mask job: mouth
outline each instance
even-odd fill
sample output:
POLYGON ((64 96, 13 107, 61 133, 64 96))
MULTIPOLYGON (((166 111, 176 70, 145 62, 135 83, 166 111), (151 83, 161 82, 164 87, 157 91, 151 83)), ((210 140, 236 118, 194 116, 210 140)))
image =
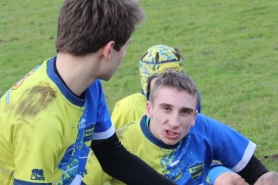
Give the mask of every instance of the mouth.
POLYGON ((180 133, 168 130, 166 130, 165 133, 166 137, 170 139, 178 139, 180 135, 180 133))

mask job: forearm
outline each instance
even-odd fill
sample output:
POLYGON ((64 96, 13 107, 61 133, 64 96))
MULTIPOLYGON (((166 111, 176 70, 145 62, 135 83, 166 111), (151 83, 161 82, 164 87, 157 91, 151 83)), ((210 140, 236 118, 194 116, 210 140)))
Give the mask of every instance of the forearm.
POLYGON ((241 177, 245 179, 245 181, 252 185, 264 174, 268 172, 267 168, 254 156, 252 156, 252 157, 248 163, 245 167, 244 169, 237 173, 241 176, 241 177))
POLYGON ((102 167, 105 172, 117 179, 127 184, 140 185, 145 185, 149 184, 156 185, 168 185, 175 184, 158 173, 140 159, 129 152, 124 148, 118 139, 115 133, 114 135, 109 138, 105 140, 99 141, 93 141, 91 147, 98 160, 102 167))

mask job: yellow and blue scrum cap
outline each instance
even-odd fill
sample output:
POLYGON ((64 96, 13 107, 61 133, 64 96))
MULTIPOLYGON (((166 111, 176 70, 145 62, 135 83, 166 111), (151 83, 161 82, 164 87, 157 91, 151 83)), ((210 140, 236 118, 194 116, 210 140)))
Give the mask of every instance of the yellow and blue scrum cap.
POLYGON ((177 50, 171 47, 164 45, 156 45, 151 47, 144 53, 144 54, 141 58, 140 62, 139 63, 139 69, 142 88, 143 93, 146 97, 147 95, 147 90, 149 81, 155 76, 163 72, 168 69, 174 69, 180 72, 183 71, 183 66, 182 68, 183 63, 181 55, 179 54, 177 50))

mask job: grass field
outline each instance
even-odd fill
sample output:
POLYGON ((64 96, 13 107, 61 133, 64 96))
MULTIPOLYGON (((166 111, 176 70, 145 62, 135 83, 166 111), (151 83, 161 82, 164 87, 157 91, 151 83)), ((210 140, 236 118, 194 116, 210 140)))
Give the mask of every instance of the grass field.
MULTIPOLYGON (((138 65, 139 59, 146 49, 155 44, 164 44, 179 48, 185 57, 184 68, 197 84, 202 96, 202 112, 231 126, 250 138, 257 146, 256 156, 271 170, 278 171, 278 126, 277 122, 278 114, 274 111, 278 110, 278 40, 277 36, 278 29, 277 20, 278 14, 277 9, 278 1, 274 0, 263 1, 255 0, 238 1, 234 0, 209 0, 205 1, 197 0, 170 0, 166 1, 152 0, 142 0, 141 4, 147 14, 147 18, 138 28, 132 37, 132 44, 128 47, 126 56, 119 70, 110 82, 103 82, 106 98, 111 111, 115 102, 129 94, 140 91, 140 83, 138 73, 138 65)), ((55 54, 54 44, 56 35, 57 19, 62 0, 41 0, 38 4, 31 0, 19 1, 11 1, 5 0, 0 2, 0 53, 1 57, 0 64, 0 94, 2 94, 18 80, 35 66, 55 54)))

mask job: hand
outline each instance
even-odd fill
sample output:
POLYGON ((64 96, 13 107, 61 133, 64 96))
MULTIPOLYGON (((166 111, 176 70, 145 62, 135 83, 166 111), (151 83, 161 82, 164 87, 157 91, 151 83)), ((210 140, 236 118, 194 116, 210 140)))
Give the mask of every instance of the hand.
POLYGON ((278 183, 278 173, 276 172, 268 172, 264 174, 256 181, 257 182, 253 185, 277 185, 278 183))
POLYGON ((215 179, 214 184, 215 185, 250 185, 242 178, 241 177, 241 176, 236 173, 232 172, 226 172, 221 174, 215 179))

